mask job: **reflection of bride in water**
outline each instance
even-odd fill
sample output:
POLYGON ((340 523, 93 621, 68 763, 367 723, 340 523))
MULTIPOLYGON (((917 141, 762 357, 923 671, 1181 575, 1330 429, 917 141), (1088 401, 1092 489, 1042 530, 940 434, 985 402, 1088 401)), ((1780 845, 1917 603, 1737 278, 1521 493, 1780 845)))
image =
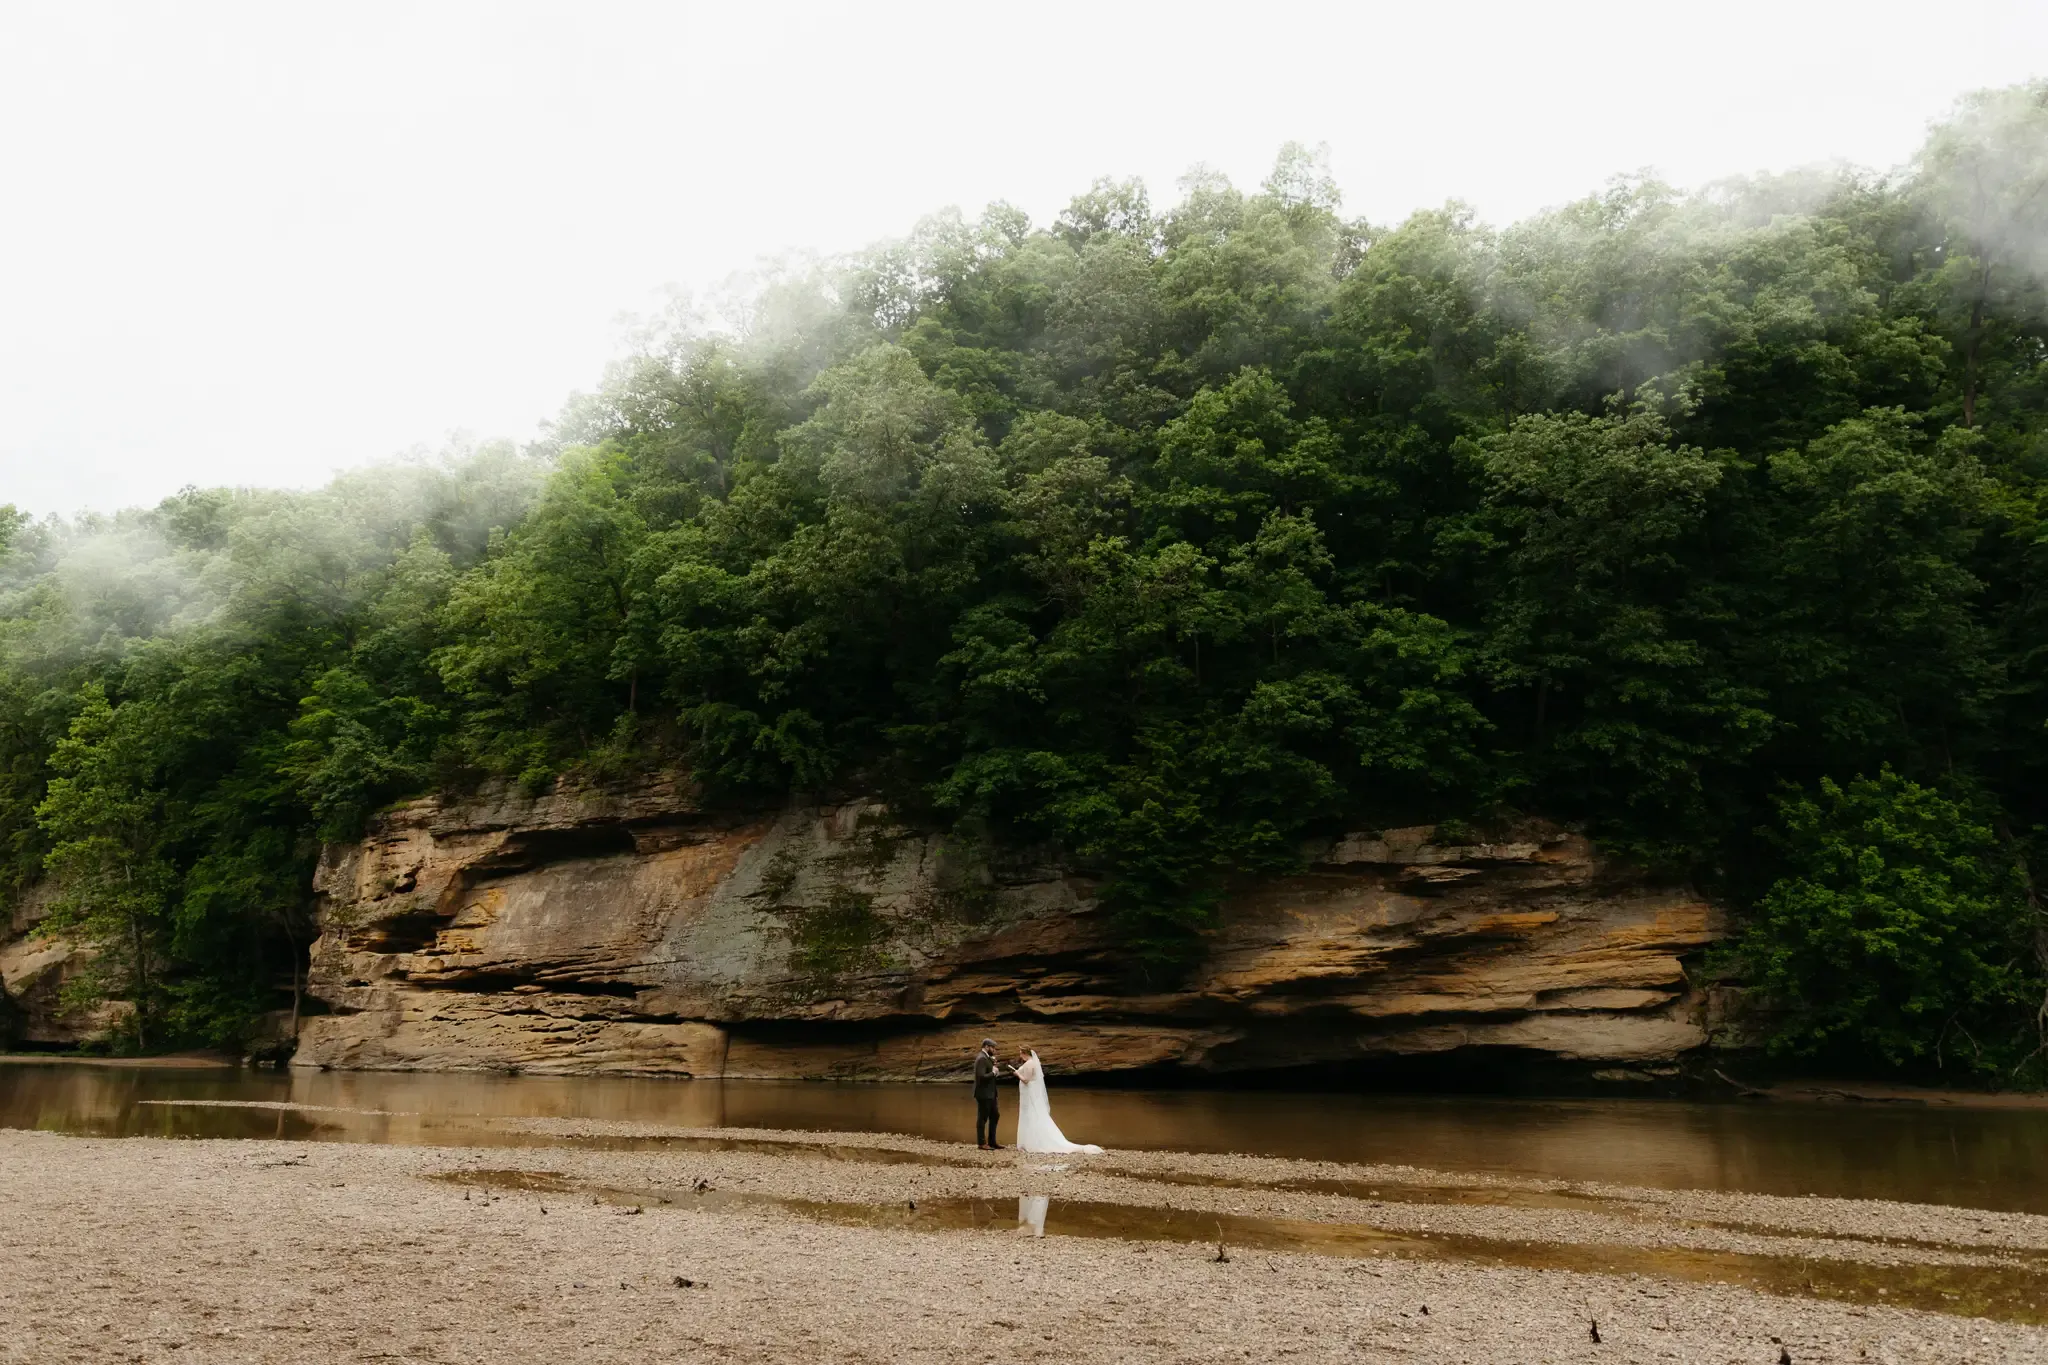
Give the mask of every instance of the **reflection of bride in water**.
POLYGON ((1024 1195, 1019 1197, 1017 1232, 1041 1239, 1045 1233, 1045 1223, 1049 1209, 1049 1196, 1039 1195, 1024 1195))
POLYGON ((1014 1147, 1023 1152, 1058 1153, 1102 1153, 1101 1146, 1073 1143, 1067 1139, 1051 1117, 1043 1066, 1035 1052, 1027 1048, 1020 1053, 1021 1061, 1013 1070, 1019 1085, 1019 1109, 1014 1147))

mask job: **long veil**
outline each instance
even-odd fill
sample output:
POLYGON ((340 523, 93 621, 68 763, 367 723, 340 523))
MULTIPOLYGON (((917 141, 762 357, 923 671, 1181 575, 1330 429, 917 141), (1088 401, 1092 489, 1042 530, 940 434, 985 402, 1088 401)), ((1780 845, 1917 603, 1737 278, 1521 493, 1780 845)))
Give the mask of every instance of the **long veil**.
POLYGON ((1019 1112, 1016 1134, 1016 1148, 1025 1152, 1072 1153, 1099 1153, 1104 1149, 1091 1144, 1077 1144, 1066 1138, 1052 1118, 1042 1063, 1034 1050, 1024 1065, 1018 1069, 1019 1093, 1019 1112))

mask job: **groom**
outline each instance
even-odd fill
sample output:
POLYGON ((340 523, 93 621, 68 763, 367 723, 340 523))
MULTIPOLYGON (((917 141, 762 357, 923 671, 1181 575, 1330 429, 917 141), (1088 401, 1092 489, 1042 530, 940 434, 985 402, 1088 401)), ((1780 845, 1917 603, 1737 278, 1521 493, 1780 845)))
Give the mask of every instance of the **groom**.
POLYGON ((999 1117, 997 1084, 999 1073, 994 1040, 985 1038, 974 1060, 973 1093, 977 1108, 976 1133, 978 1150, 1001 1150, 996 1136, 999 1117))

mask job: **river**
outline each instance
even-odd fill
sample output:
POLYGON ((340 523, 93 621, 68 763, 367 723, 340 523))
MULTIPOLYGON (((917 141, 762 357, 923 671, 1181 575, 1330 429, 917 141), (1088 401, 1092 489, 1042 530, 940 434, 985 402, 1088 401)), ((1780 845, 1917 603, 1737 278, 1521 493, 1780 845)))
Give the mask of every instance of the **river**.
MULTIPOLYGON (((1112 1147, 1227 1152, 1672 1188, 1896 1200, 2048 1214, 2048 1109, 1986 1109, 1938 1105, 1519 1098, 1055 1088, 1055 1113, 1068 1136, 1112 1147)), ((440 1145, 532 1145, 549 1139, 504 1125, 512 1119, 604 1120, 682 1128, 723 1127, 895 1133, 971 1141, 972 1105, 965 1086, 253 1070, 60 1063, 0 1064, 0 1126, 106 1136, 246 1138, 440 1145)), ((1015 1106, 1013 1093, 1004 1095, 1006 1141, 1015 1106)))

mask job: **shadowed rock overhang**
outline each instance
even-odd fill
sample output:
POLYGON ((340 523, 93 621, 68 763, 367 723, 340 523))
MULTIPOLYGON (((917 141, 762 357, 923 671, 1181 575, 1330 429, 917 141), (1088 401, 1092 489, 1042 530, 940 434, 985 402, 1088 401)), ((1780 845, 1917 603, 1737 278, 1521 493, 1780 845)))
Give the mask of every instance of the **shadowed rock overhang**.
POLYGON ((1649 883, 1603 861, 1581 836, 1527 821, 1494 842, 1439 843, 1430 827, 1361 832, 1306 848, 1302 873, 1248 885, 1229 897, 1205 959, 1178 989, 1142 995, 1128 989, 1090 881, 1031 849, 988 850, 900 827, 873 801, 750 812, 706 808, 686 783, 668 777, 619 786, 415 801, 382 815, 361 843, 329 847, 316 877, 323 931, 313 953, 310 989, 332 1012, 305 1021, 296 1062, 320 1067, 949 1080, 992 1028, 1033 1045, 1064 1074, 1158 1071, 1226 1075, 1487 1050, 1593 1068, 1665 1069, 1705 1041, 1702 995, 1690 987, 1682 960, 1720 934, 1717 911, 1690 889, 1649 883))

